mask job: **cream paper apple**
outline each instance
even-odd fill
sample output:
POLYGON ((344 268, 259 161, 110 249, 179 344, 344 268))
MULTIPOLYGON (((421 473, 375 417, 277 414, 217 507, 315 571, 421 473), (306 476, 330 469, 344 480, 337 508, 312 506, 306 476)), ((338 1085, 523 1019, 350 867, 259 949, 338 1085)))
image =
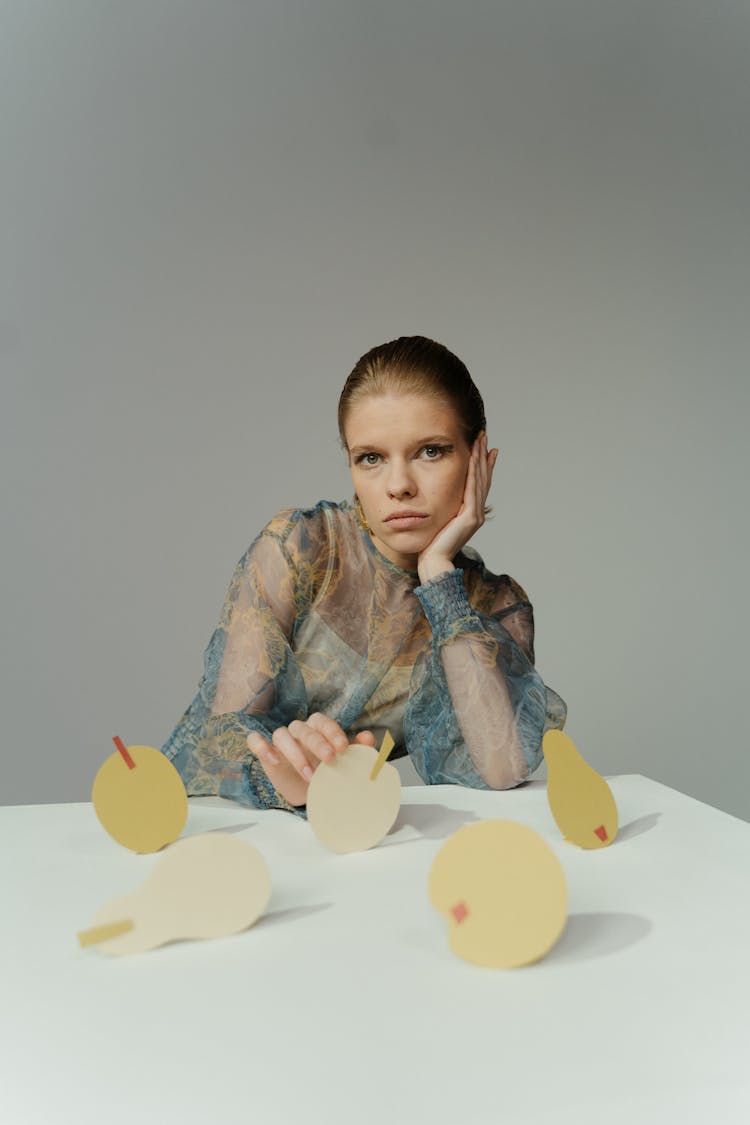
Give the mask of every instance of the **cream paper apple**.
POLYGON ((309 784, 307 798, 307 817, 312 830, 321 843, 336 853, 347 853, 366 850, 378 844, 387 834, 393 825, 400 809, 401 781, 397 769, 384 761, 395 744, 387 731, 379 752, 363 743, 352 744, 329 763, 323 762, 317 767, 309 784))

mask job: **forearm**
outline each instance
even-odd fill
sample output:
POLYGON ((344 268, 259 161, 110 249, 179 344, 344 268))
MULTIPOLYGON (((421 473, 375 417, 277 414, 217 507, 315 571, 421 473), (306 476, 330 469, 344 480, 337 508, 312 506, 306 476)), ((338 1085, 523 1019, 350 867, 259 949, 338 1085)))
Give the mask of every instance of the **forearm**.
POLYGON ((532 666, 502 627, 497 625, 491 627, 471 609, 461 579, 461 570, 439 576, 416 590, 433 632, 435 658, 439 659, 455 717, 467 753, 478 775, 489 788, 502 789, 518 784, 535 767, 541 724, 538 705, 531 708, 532 715, 522 714, 523 733, 519 729, 519 712, 524 712, 523 705, 527 690, 540 689, 540 700, 543 696, 543 686, 532 666), (509 690, 508 669, 513 677, 513 691, 509 690))
POLYGON ((189 795, 221 795, 251 807, 293 809, 267 778, 259 760, 248 747, 247 738, 253 731, 268 741, 277 727, 307 713, 306 687, 290 646, 298 602, 299 577, 289 546, 289 536, 295 527, 282 512, 264 529, 235 567, 217 626, 204 653, 204 672, 196 695, 162 750, 182 775, 189 795))
POLYGON ((469 755, 480 777, 493 789, 506 789, 516 785, 528 775, 528 768, 522 750, 513 706, 504 675, 496 663, 497 647, 490 638, 477 634, 463 634, 442 645, 440 653, 451 702, 469 755))

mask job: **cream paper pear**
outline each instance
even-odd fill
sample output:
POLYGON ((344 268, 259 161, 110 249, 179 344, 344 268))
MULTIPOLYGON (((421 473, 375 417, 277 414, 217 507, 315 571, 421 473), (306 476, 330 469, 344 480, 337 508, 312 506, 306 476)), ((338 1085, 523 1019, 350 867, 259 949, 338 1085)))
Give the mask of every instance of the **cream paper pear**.
POLYGON ((185 838, 170 846, 159 859, 147 879, 136 891, 107 903, 97 911, 92 921, 92 929, 78 935, 82 946, 98 941, 102 951, 113 956, 143 952, 175 940, 217 938, 235 934, 251 926, 265 910, 271 894, 271 879, 265 860, 257 849, 229 834, 211 832, 185 838), (116 934, 107 940, 96 936, 108 932, 116 934))

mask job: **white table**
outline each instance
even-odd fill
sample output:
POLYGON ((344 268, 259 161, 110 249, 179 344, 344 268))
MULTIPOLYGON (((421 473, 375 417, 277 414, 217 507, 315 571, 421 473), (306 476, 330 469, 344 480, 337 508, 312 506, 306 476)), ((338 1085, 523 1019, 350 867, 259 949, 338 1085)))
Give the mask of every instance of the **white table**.
POLYGON ((447 787, 406 787, 396 833, 370 852, 338 857, 323 850, 304 821, 282 812, 260 813, 218 800, 192 800, 186 834, 218 828, 237 833, 264 852, 274 887, 267 914, 253 929, 229 939, 175 944, 123 959, 79 948, 75 932, 86 927, 100 903, 138 887, 158 857, 133 855, 109 840, 88 804, 0 808, 0 849, 4 903, 1 943, 3 982, 0 1015, 0 1121, 5 1125, 198 1125, 220 1122, 420 1125, 685 1123, 729 1125, 750 1123, 750 825, 638 775, 610 778, 620 811, 621 835, 608 849, 585 852, 563 842, 550 814, 542 781, 504 794, 447 787), (553 846, 568 876, 571 915, 561 940, 542 962, 518 971, 482 970, 464 963, 448 950, 445 923, 426 900, 427 872, 446 835, 474 818, 511 818, 535 828, 553 846))

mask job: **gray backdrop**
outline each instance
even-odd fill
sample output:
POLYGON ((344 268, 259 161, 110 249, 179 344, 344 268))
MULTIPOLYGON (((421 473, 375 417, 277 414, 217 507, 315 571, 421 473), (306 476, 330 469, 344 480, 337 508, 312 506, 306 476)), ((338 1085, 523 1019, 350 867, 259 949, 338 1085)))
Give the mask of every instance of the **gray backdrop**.
POLYGON ((492 496, 497 515, 473 541, 492 569, 515 575, 535 602, 539 670, 570 704, 569 731, 593 766, 606 773, 640 772, 741 816, 750 817, 747 733, 747 356, 750 339, 750 6, 742 2, 551 0, 463 4, 349 0, 7 0, 0 4, 2 478, 4 486, 2 803, 84 800, 114 735, 159 746, 193 695, 233 565, 274 510, 352 494, 334 423, 338 393, 353 362, 370 346, 406 332, 435 336, 464 358, 486 398, 491 442, 502 449, 492 496))

